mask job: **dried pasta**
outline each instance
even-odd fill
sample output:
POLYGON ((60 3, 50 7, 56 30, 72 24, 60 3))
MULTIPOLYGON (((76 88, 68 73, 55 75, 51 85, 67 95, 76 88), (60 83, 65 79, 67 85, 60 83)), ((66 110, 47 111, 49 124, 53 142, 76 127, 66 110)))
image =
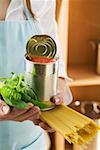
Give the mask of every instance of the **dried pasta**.
POLYGON ((66 140, 70 143, 77 144, 81 145, 86 143, 92 139, 96 134, 97 131, 100 127, 97 126, 95 122, 91 119, 70 108, 67 106, 62 105, 60 106, 55 106, 57 107, 51 110, 42 112, 41 114, 41 118, 46 122, 53 128, 57 131, 61 133, 66 140))

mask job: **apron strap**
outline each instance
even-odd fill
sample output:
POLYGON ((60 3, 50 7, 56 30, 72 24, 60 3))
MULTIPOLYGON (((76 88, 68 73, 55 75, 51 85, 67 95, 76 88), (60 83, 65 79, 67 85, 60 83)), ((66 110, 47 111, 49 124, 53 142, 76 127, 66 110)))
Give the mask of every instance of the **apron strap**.
POLYGON ((35 18, 35 17, 32 11, 31 6, 30 0, 23 0, 24 11, 23 9, 24 13, 24 14, 27 20, 34 20, 35 18))
POLYGON ((43 34, 44 33, 43 30, 40 25, 38 21, 35 17, 33 13, 32 12, 30 0, 23 0, 24 11, 23 9, 24 13, 24 14, 27 20, 33 20, 34 24, 34 28, 37 34, 43 34))

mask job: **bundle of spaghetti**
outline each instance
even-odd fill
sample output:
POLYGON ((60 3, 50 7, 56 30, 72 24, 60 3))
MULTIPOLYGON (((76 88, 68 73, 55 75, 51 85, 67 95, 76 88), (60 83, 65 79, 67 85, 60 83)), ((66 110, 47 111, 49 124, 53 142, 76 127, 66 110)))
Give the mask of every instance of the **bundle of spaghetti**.
POLYGON ((45 111, 41 113, 41 118, 51 126, 56 131, 63 135, 64 138, 70 143, 77 144, 81 145, 87 143, 96 135, 97 131, 98 130, 100 129, 95 122, 91 119, 70 108, 68 106, 60 105, 62 106, 57 106, 53 109, 48 111, 45 111))

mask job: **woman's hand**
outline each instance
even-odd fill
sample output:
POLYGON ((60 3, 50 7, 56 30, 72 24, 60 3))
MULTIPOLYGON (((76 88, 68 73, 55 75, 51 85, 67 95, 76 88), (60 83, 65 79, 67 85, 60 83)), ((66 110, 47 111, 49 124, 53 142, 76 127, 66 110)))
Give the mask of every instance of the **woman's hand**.
POLYGON ((68 79, 62 78, 58 78, 58 85, 57 90, 57 94, 50 99, 51 101, 52 102, 56 104, 57 105, 59 105, 63 103, 66 105, 69 105, 71 103, 72 99, 72 95, 70 90, 67 84, 68 80, 70 82, 73 80, 69 78, 68 79))
POLYGON ((66 88, 66 84, 67 84, 65 79, 63 78, 58 78, 58 84, 57 91, 58 93, 52 97, 51 97, 50 101, 56 104, 57 105, 59 105, 63 103, 65 99, 64 93, 66 88))
POLYGON ((40 126, 45 130, 48 132, 52 132, 54 130, 50 128, 47 124, 42 121, 41 122, 40 115, 41 113, 39 108, 35 106, 33 106, 30 102, 29 107, 29 108, 24 110, 16 109, 18 108, 13 108, 11 109, 4 101, 0 100, 0 121, 10 120, 22 122, 23 121, 28 120, 32 121, 35 125, 39 125, 40 126))
POLYGON ((16 108, 12 108, 12 110, 4 101, 0 100, 0 120, 2 121, 7 120, 20 121, 21 122, 25 120, 32 120, 33 122, 38 119, 39 119, 40 113, 40 109, 39 108, 34 106, 31 104, 29 104, 29 108, 27 109, 21 110, 16 108))
POLYGON ((59 105, 63 103, 64 99, 63 98, 63 94, 61 93, 59 93, 57 94, 50 99, 50 101, 56 104, 57 105, 59 105))
MULTIPOLYGON (((0 100, 0 119, 1 121, 6 120, 22 121, 27 120, 31 120, 35 124, 40 126, 48 132, 53 132, 54 130, 50 128, 47 124, 42 121, 41 122, 40 116, 41 112, 40 114, 40 110, 39 108, 34 106, 31 104, 30 104, 28 109, 24 110, 20 110, 15 108, 10 109, 9 105, 8 107, 7 105, 4 101, 0 100)), ((51 101, 57 105, 59 105, 64 102, 65 98, 64 94, 66 87, 66 83, 64 79, 60 78, 57 80, 59 81, 58 88, 59 93, 51 98, 50 101, 51 101)))

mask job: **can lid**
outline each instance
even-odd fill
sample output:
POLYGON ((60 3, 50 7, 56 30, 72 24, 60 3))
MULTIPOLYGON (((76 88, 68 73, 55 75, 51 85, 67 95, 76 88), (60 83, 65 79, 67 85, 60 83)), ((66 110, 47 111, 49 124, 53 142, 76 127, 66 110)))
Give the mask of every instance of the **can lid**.
POLYGON ((43 34, 44 35, 36 35, 31 37, 28 41, 26 47, 26 54, 29 58, 38 57, 42 57, 49 58, 51 59, 55 57, 57 51, 57 47, 55 42, 54 39, 47 35, 43 34))

